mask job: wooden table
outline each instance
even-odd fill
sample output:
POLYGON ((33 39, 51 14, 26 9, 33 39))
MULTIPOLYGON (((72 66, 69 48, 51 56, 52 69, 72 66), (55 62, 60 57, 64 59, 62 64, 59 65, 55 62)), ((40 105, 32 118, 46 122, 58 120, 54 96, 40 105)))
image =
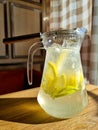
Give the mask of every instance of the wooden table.
POLYGON ((41 108, 37 102, 37 100, 36 98, 39 88, 31 89, 9 94, 3 95, 0 96, 0 130, 98 130, 98 88, 95 86, 91 85, 87 85, 88 94, 89 102, 88 106, 78 115, 77 116, 70 119, 63 120, 54 118, 45 113, 41 108))

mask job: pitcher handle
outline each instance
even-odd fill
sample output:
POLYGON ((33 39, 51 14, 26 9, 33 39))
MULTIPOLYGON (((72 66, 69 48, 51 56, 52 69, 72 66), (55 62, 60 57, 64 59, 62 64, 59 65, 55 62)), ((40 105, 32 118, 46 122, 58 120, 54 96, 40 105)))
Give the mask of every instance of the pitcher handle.
POLYGON ((32 82, 33 74, 33 70, 32 72, 33 68, 33 57, 36 52, 41 49, 44 49, 44 47, 42 47, 42 43, 40 42, 36 42, 32 45, 31 46, 29 49, 28 53, 27 66, 27 77, 29 85, 32 85, 33 81, 32 82))

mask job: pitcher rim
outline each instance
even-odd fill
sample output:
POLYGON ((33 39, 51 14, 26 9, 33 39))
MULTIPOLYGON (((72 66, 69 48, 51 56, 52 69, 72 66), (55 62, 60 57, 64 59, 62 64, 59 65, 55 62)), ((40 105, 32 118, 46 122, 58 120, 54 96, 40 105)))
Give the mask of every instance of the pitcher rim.
POLYGON ((69 34, 78 34, 75 32, 76 28, 72 28, 74 29, 61 29, 49 31, 42 33, 41 36, 49 36, 53 35, 66 34, 66 35, 69 34))

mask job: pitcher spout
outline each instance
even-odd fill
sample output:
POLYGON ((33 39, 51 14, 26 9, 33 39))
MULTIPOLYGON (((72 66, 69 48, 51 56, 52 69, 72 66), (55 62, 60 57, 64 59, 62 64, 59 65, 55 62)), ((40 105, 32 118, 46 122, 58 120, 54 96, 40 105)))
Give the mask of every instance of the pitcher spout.
POLYGON ((86 35, 87 31, 87 29, 83 27, 79 28, 76 28, 75 32, 79 35, 80 35, 80 49, 81 47, 81 46, 86 35))

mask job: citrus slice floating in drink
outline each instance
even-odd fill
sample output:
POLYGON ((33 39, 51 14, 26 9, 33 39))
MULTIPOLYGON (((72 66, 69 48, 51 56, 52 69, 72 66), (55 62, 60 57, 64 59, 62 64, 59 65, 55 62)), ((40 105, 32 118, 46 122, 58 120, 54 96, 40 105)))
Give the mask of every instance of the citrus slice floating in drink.
POLYGON ((55 63, 51 61, 48 62, 46 67, 45 70, 41 84, 41 88, 49 95, 53 98, 57 98, 58 97, 63 96, 74 93, 75 92, 80 89, 82 85, 81 85, 83 81, 83 74, 79 71, 80 72, 75 72, 75 69, 72 73, 72 71, 66 73, 62 71, 60 74, 60 72, 62 69, 62 65, 64 65, 63 62, 65 62, 66 58, 68 57, 68 53, 63 49, 62 48, 60 55, 59 54, 57 61, 56 59, 55 63))
POLYGON ((52 95, 54 93, 55 89, 53 86, 54 81, 57 76, 57 71, 54 63, 52 62, 48 62, 48 63, 45 73, 44 73, 41 85, 42 88, 47 94, 52 95))
POLYGON ((45 93, 49 94, 52 98, 56 98, 62 96, 63 96, 74 93, 75 92, 80 89, 81 84, 83 81, 84 80, 80 77, 82 77, 80 74, 80 76, 76 74, 77 75, 70 75, 69 77, 65 75, 67 74, 62 74, 61 76, 57 75, 56 69, 53 64, 49 63, 48 66, 49 67, 46 74, 44 75, 43 80, 41 85, 43 89, 45 92, 45 93))

